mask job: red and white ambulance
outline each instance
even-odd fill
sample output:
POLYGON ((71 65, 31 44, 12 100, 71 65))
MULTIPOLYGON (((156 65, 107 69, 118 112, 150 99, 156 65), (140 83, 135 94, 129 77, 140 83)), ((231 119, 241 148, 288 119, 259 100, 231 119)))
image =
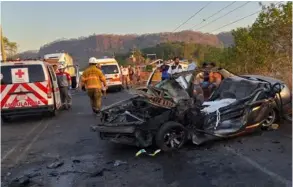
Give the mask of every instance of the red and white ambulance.
POLYGON ((118 90, 122 90, 123 86, 122 85, 122 77, 120 68, 118 63, 114 58, 110 58, 104 57, 106 58, 98 59, 97 58, 97 62, 101 67, 101 69, 106 78, 108 88, 117 88, 118 90))
POLYGON ((0 73, 1 85, 0 89, 1 91, 1 117, 3 122, 7 121, 13 116, 24 116, 39 113, 48 113, 55 116, 61 105, 60 93, 59 90, 55 73, 52 66, 46 62, 40 61, 33 61, 14 61, 1 63, 1 75, 0 73))

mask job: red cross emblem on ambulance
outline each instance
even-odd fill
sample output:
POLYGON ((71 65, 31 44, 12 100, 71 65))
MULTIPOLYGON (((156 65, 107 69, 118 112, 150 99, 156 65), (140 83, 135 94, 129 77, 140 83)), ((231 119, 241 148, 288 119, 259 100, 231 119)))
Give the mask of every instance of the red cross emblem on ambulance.
POLYGON ((22 78, 22 77, 25 73, 22 71, 20 70, 22 69, 18 69, 18 71, 14 74, 18 76, 18 78, 22 78))

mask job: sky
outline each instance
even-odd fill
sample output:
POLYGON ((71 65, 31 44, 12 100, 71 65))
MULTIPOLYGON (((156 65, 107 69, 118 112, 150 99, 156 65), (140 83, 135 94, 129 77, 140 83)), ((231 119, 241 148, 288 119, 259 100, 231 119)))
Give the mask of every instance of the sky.
MULTIPOLYGON (((84 37, 94 34, 141 34, 163 32, 172 32, 173 30, 203 7, 206 6, 203 10, 176 31, 187 30, 193 26, 198 24, 232 2, 233 1, 213 2, 202 1, 174 2, 158 2, 153 1, 145 2, 120 2, 102 1, 90 2, 60 2, 56 1, 46 2, 32 2, 1 2, 1 23, 3 30, 3 35, 7 36, 9 40, 17 42, 20 52, 28 50, 37 50, 43 45, 62 38, 66 39, 84 37)), ((195 27, 196 31, 214 33, 231 30, 238 27, 245 27, 252 24, 255 21, 257 14, 221 29, 214 31, 216 29, 243 17, 251 14, 261 9, 257 1, 251 2, 228 15, 201 29, 197 30, 200 27, 227 13, 237 7, 245 3, 245 1, 238 1, 206 21, 202 24, 195 27)), ((273 2, 261 2, 266 5, 273 2)))

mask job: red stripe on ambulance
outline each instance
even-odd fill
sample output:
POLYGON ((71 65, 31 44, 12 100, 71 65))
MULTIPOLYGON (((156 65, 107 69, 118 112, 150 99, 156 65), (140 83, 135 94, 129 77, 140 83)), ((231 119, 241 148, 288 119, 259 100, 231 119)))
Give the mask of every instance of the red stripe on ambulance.
POLYGON ((6 95, 2 95, 2 92, 1 93, 2 97, 1 95, 2 98, 1 99, 1 108, 5 105, 10 96, 10 93, 12 93, 18 88, 19 84, 16 84, 12 85, 12 86, 6 95))
POLYGON ((33 89, 27 84, 23 84, 23 87, 27 89, 28 91, 32 91, 36 97, 40 100, 45 104, 48 104, 48 102, 47 98, 42 97, 38 92, 40 90, 37 91, 33 89))
POLYGON ((33 85, 35 85, 45 93, 47 94, 47 90, 48 91, 46 86, 45 86, 41 83, 39 82, 37 82, 33 85))

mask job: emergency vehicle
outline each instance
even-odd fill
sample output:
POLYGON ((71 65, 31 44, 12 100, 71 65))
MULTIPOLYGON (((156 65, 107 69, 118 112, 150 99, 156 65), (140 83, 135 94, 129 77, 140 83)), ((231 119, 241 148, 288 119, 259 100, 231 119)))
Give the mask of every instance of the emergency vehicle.
POLYGON ((101 59, 97 59, 97 63, 101 66, 101 69, 106 78, 106 80, 108 88, 116 88, 120 90, 123 88, 122 81, 122 76, 120 68, 118 62, 113 58, 105 58, 101 59))
POLYGON ((78 65, 75 65, 72 57, 67 53, 51 53, 53 54, 48 54, 44 55, 44 61, 47 62, 52 65, 57 65, 57 66, 61 65, 65 67, 66 67, 65 72, 69 73, 71 77, 72 87, 73 89, 78 87, 79 83, 79 69, 78 65))
POLYGON ((38 60, 34 61, 30 60, 28 61, 14 61, 1 63, 1 88, 1 117, 3 122, 8 122, 12 116, 24 116, 39 113, 47 113, 53 116, 55 116, 60 108, 61 104, 60 94, 55 73, 52 66, 48 63, 38 60))

